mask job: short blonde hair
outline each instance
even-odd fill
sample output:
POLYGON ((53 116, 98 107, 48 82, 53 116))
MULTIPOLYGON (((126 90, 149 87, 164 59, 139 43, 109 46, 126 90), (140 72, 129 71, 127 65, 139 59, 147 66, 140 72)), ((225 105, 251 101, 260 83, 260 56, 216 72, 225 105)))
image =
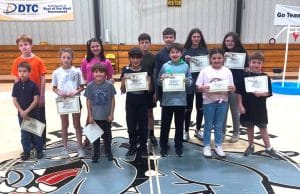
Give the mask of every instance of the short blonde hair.
POLYGON ((23 34, 19 36, 16 40, 16 44, 18 45, 20 41, 27 42, 31 45, 32 45, 32 38, 29 36, 25 34, 23 34))

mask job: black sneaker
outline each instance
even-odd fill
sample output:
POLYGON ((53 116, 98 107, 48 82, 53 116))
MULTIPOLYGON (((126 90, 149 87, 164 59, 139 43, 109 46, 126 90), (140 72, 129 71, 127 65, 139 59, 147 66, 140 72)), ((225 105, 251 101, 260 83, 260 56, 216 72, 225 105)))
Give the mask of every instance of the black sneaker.
POLYGON ((244 154, 244 156, 247 156, 253 153, 254 151, 254 145, 249 145, 245 151, 244 154))
POLYGON ((177 150, 176 148, 176 154, 178 157, 182 157, 183 153, 183 152, 182 148, 178 148, 177 150))
POLYGON ((136 146, 131 146, 129 150, 126 154, 127 157, 132 156, 135 154, 137 150, 136 146))
POLYGON ((150 141, 153 146, 157 146, 158 143, 156 137, 153 135, 150 136, 150 141))
POLYGON ((168 149, 161 149, 160 151, 161 157, 166 157, 168 154, 168 149))
POLYGON ((40 151, 39 152, 38 151, 36 155, 37 159, 42 159, 43 157, 43 153, 44 152, 40 151))
POLYGON ((266 149, 265 151, 271 158, 276 159, 280 159, 281 157, 281 156, 277 154, 275 150, 272 148, 270 149, 272 150, 268 150, 266 149))
POLYGON ((22 160, 24 161, 29 159, 30 157, 30 152, 23 152, 23 156, 22 154, 21 159, 22 160))
POLYGON ((112 153, 107 153, 107 157, 108 161, 112 161, 113 160, 113 156, 112 153))
POLYGON ((92 157, 92 163, 98 163, 98 154, 94 154, 92 157))

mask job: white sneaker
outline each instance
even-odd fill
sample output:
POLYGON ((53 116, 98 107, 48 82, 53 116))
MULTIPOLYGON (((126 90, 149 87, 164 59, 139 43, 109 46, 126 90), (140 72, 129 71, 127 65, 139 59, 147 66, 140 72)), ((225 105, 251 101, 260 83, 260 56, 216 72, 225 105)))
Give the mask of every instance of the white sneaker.
POLYGON ((61 158, 65 159, 68 158, 69 158, 69 154, 67 150, 67 149, 64 148, 61 153, 61 158))
POLYGON ((199 130, 196 129, 194 135, 194 137, 198 138, 199 140, 203 140, 203 131, 199 130))
POLYGON ((212 157, 211 149, 210 146, 205 146, 203 149, 203 154, 204 156, 209 158, 212 157))
POLYGON ((227 156, 226 155, 224 151, 223 150, 222 146, 216 146, 215 151, 217 155, 218 156, 223 158, 227 156))
POLYGON ((183 133, 183 141, 188 141, 189 139, 189 133, 185 131, 183 133))
POLYGON ((77 152, 78 154, 78 156, 76 157, 80 158, 84 158, 85 157, 85 153, 83 149, 82 148, 78 148, 77 152))

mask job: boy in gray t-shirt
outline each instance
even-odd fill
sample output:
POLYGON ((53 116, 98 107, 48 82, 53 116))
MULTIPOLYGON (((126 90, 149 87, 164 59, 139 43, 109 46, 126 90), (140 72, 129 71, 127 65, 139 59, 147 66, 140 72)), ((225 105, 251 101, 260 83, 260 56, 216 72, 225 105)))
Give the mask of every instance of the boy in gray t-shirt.
MULTIPOLYGON (((114 117, 115 100, 114 96, 116 93, 115 89, 112 83, 106 80, 107 73, 107 69, 103 66, 99 64, 94 64, 92 68, 93 75, 95 79, 89 83, 85 91, 84 95, 87 99, 88 119, 89 124, 95 123, 99 125, 103 129, 104 133, 102 137, 104 140, 105 152, 107 157, 109 161, 113 161, 113 156, 111 150, 111 143, 112 139, 111 128, 111 122, 113 121, 114 117)), ((93 143, 94 149, 94 154, 92 158, 92 163, 97 163, 100 153, 100 137, 93 143)))

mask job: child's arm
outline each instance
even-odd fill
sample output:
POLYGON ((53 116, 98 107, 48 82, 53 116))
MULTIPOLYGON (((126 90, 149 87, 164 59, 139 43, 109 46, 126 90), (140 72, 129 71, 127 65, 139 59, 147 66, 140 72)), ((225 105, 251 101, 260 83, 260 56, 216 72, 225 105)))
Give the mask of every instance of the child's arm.
POLYGON ((270 96, 269 92, 267 92, 261 93, 257 92, 252 93, 257 97, 266 97, 270 96))
POLYGON ((22 109, 17 101, 17 100, 14 96, 13 101, 13 102, 15 106, 20 113, 20 115, 23 119, 27 119, 28 117, 28 115, 32 109, 34 109, 39 103, 39 96, 37 95, 35 95, 33 101, 27 109, 25 110, 22 109))
POLYGON ((125 78, 126 80, 125 76, 126 78, 125 73, 121 79, 121 85, 120 90, 121 88, 121 93, 126 93, 125 82, 125 78))
POLYGON ((94 120, 92 114, 92 108, 90 100, 87 98, 86 105, 87 103, 88 117, 88 122, 89 124, 93 124, 94 122, 94 120))
POLYGON ((66 95, 68 97, 74 97, 75 96, 84 90, 84 85, 80 85, 77 89, 71 92, 66 95))
POLYGON ((44 107, 45 105, 45 85, 46 81, 45 78, 45 74, 42 74, 40 77, 41 82, 40 89, 40 96, 39 103, 39 107, 44 107))
POLYGON ((53 86, 52 90, 55 92, 53 93, 55 93, 59 96, 63 97, 67 97, 66 94, 65 94, 56 87, 58 86, 53 86))
POLYGON ((239 111, 241 114, 245 114, 246 112, 246 110, 244 106, 243 107, 242 99, 242 95, 240 94, 239 93, 237 97, 238 101, 239 111))
POLYGON ((112 122, 114 120, 114 116, 115 102, 115 98, 113 95, 111 103, 111 110, 107 120, 108 122, 112 122))
POLYGON ((151 78, 150 76, 147 76, 148 86, 148 91, 152 91, 152 87, 151 78))

